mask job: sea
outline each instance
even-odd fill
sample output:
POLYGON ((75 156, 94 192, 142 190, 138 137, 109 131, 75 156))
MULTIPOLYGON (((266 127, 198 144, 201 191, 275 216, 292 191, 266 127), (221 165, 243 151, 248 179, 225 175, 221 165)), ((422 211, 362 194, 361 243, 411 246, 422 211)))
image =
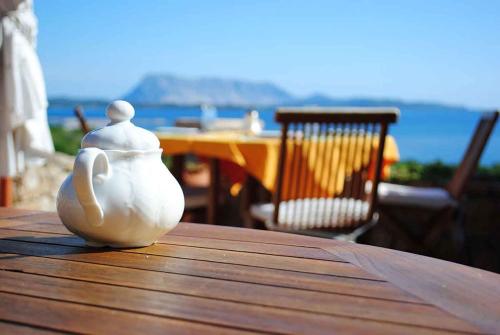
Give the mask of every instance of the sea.
MULTIPOLYGON (((390 127, 389 132, 396 140, 400 153, 401 160, 415 160, 421 162, 441 161, 445 163, 456 164, 460 162, 478 121, 482 113, 461 109, 419 108, 400 108, 401 113, 398 122, 390 127)), ((202 112, 199 107, 186 107, 167 106, 163 107, 138 107, 133 121, 136 125, 152 130, 172 126, 177 118, 190 117, 200 117, 202 112)), ((70 105, 49 107, 48 114, 49 123, 70 128, 78 127, 77 121, 73 114, 73 109, 70 105)), ((497 125, 483 154, 480 164, 486 166, 500 163, 500 126, 497 125)), ((105 106, 84 107, 84 113, 92 127, 102 126, 106 123, 105 114, 105 106)), ((270 108, 258 109, 260 118, 264 121, 266 130, 279 130, 279 125, 274 120, 274 109, 270 108)), ((239 118, 244 116, 247 110, 243 108, 217 108, 217 116, 227 118, 239 118)))

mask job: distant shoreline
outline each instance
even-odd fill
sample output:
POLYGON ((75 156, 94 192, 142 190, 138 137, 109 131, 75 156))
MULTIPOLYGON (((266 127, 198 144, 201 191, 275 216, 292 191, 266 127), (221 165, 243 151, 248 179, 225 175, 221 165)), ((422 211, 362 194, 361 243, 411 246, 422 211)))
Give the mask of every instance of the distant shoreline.
MULTIPOLYGON (((433 110, 433 109, 442 111, 444 110, 474 112, 482 112, 487 109, 471 108, 463 106, 458 106, 429 102, 408 102, 400 100, 378 99, 358 98, 360 99, 339 99, 334 101, 330 104, 304 104, 303 101, 291 102, 281 104, 265 105, 241 105, 221 104, 212 106, 222 109, 232 109, 230 108, 247 109, 255 108, 264 109, 271 109, 283 106, 318 106, 323 107, 327 106, 344 107, 396 107, 403 110, 407 108, 412 109, 433 110)), ((73 108, 78 105, 91 108, 98 107, 104 107, 108 105, 111 100, 99 99, 55 98, 49 98, 49 107, 69 107, 73 108)), ((199 108, 202 104, 195 104, 151 103, 131 102, 136 108, 199 108)))

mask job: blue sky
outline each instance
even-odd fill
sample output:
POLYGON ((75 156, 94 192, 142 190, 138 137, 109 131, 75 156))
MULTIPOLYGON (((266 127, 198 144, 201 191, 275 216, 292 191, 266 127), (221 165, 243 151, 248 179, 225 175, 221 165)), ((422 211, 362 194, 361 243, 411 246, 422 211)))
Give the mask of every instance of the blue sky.
POLYGON ((332 1, 215 0, 207 1, 179 0, 175 1, 159 0, 136 1, 116 0, 35 0, 35 10, 39 20, 38 50, 45 74, 49 96, 103 97, 109 99, 121 96, 147 73, 167 72, 190 77, 211 76, 271 81, 298 95, 320 92, 336 97, 385 97, 442 102, 477 107, 500 107, 500 1, 364 1, 360 0, 332 1))

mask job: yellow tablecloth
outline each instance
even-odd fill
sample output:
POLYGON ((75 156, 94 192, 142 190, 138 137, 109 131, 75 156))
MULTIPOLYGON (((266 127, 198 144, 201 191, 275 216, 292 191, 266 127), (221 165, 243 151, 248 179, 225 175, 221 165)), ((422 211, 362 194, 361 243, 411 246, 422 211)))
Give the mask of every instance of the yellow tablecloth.
MULTIPOLYGON (((233 132, 214 132, 201 134, 174 134, 158 133, 161 147, 166 155, 171 155, 191 153, 200 156, 215 158, 232 162, 240 166, 248 173, 260 181, 265 188, 272 192, 275 188, 276 182, 280 143, 280 138, 268 138, 253 136, 246 136, 233 132)), ((345 176, 360 168, 362 162, 367 163, 371 158, 366 155, 370 150, 352 150, 359 153, 356 157, 339 157, 338 150, 330 150, 333 154, 332 159, 340 159, 340 163, 337 167, 336 180, 329 183, 325 180, 320 180, 321 176, 314 174, 318 171, 313 154, 309 156, 309 163, 304 165, 304 173, 313 173, 314 178, 328 194, 341 192, 345 176), (361 152, 365 152, 365 157, 361 157, 361 152)), ((387 136, 383 159, 383 178, 389 176, 391 165, 399 160, 399 153, 394 137, 387 136)), ((354 138, 348 141, 341 141, 337 143, 325 143, 321 145, 336 145, 339 149, 341 145, 349 145, 362 147, 363 143, 370 145, 370 141, 359 141, 354 138)), ((378 145, 378 141, 371 141, 373 148, 378 145)), ((285 175, 291 168, 285 167, 285 175)), ((291 152, 291 145, 287 152, 291 152)))

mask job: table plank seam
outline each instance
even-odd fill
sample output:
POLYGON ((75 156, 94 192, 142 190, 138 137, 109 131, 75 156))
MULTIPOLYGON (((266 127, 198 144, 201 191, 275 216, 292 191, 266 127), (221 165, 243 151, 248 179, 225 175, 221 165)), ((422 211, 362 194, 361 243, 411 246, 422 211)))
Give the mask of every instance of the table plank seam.
MULTIPOLYGON (((180 273, 182 272, 164 271, 150 269, 146 269, 134 267, 129 267, 111 264, 102 263, 96 262, 91 262, 79 260, 67 260, 63 258, 57 258, 45 256, 26 254, 19 253, 19 255, 24 256, 37 257, 49 259, 54 259, 66 261, 70 261, 79 263, 100 265, 113 267, 126 269, 130 269, 150 272, 161 273, 167 273, 186 276, 191 277, 204 278, 216 280, 227 281, 250 284, 266 286, 271 287, 275 287, 292 289, 300 289, 296 287, 271 284, 265 284, 239 280, 206 276, 190 274, 180 273)), ((340 294, 340 293, 328 291, 312 289, 308 288, 301 288, 300 290, 313 292, 335 294, 340 294)), ((426 303, 421 303, 409 301, 406 303, 413 303, 417 304, 426 305, 426 303)), ((361 296, 359 297, 372 298, 367 296, 361 296)), ((5 252, 0 251, 0 255, 5 252)), ((389 300, 392 301, 401 301, 399 300, 389 300)), ((384 298, 379 300, 385 300, 384 298)), ((374 297, 373 297, 375 299, 379 299, 374 297)))
MULTIPOLYGON (((174 230, 169 232, 168 235, 196 238, 203 239, 211 239, 225 241, 252 243, 258 244, 277 245, 293 247, 297 247, 314 249, 325 250, 320 246, 313 246, 302 243, 297 243, 291 244, 275 242, 257 241, 237 239, 222 238, 218 237, 194 236, 176 232, 174 228, 174 230)), ((44 221, 36 222, 21 221, 28 225, 35 224, 42 225, 61 226, 63 223, 47 222, 44 221)), ((14 217, 10 218, 0 218, 0 224, 2 220, 6 220, 19 221, 17 219, 18 217, 14 217)), ((38 214, 32 214, 19 217, 19 218, 28 216, 37 215, 38 214)), ((1 227, 7 229, 14 229, 9 227, 1 227)), ((216 227, 220 228, 223 226, 218 226, 216 227)), ((195 224, 194 222, 189 224, 195 224)), ((32 231, 30 230, 24 230, 27 231, 32 231)))
MULTIPOLYGON (((236 242, 255 243, 259 244, 278 245, 294 247, 298 247, 314 249, 318 249, 325 250, 320 247, 312 246, 299 243, 295 244, 288 244, 284 243, 272 242, 259 241, 259 242, 247 240, 237 239, 220 238, 214 237, 209 237, 199 236, 201 237, 196 236, 196 238, 213 239, 215 240, 230 241, 236 242)), ((188 235, 180 233, 177 233, 174 231, 167 233, 170 235, 186 237, 195 237, 192 235, 188 235)))
MULTIPOLYGON (((185 257, 171 256, 162 255, 154 254, 140 253, 123 250, 109 249, 109 251, 122 253, 127 254, 140 254, 146 255, 165 258, 185 259, 190 260, 201 262, 220 264, 241 266, 251 268, 259 269, 276 270, 294 273, 306 274, 313 275, 333 277, 338 278, 346 278, 359 280, 363 280, 375 282, 388 282, 384 279, 366 278, 345 275, 341 275, 324 273, 318 273, 287 269, 280 269, 269 267, 252 265, 237 263, 231 263, 209 260, 205 260, 185 257)), ((64 247, 76 248, 88 251, 89 249, 85 247, 77 246, 70 245, 70 246, 58 243, 52 243, 33 241, 22 240, 11 238, 2 238, 0 240, 4 240, 13 242, 30 243, 40 244, 53 245, 64 247)), ((341 264, 346 264, 342 262, 341 264)))
MULTIPOLYGON (((315 293, 324 293, 334 295, 362 298, 385 301, 427 306, 433 306, 433 305, 422 300, 418 301, 412 301, 397 299, 391 299, 366 295, 343 293, 330 291, 318 290, 307 288, 301 288, 290 286, 277 285, 235 280, 211 277, 164 271, 148 270, 140 268, 132 268, 109 264, 90 262, 86 262, 86 261, 55 258, 43 256, 37 256, 24 254, 15 254, 21 256, 27 256, 37 258, 41 258, 59 261, 60 262, 80 263, 106 267, 127 269, 137 271, 146 272, 165 273, 172 274, 177 276, 192 277, 221 281, 227 281, 251 285, 269 287, 274 287, 297 291, 303 291, 315 293)), ((0 270, 15 271, 49 276, 49 275, 26 271, 25 270, 9 269, 0 269, 0 270)), ((155 289, 145 288, 147 290, 163 292, 169 292, 176 293, 175 291, 159 290, 155 289)), ((72 277, 67 277, 63 276, 59 277, 55 276, 50 276, 56 278, 60 278, 75 279, 72 277)), ((137 288, 137 286, 131 286, 123 285, 124 287, 137 288)))
MULTIPOLYGON (((178 246, 182 246, 191 248, 212 250, 229 251, 236 252, 244 254, 254 254, 275 256, 292 258, 303 259, 309 259, 313 260, 328 261, 338 263, 344 263, 351 264, 351 263, 342 259, 334 257, 338 259, 332 259, 314 258, 297 256, 277 254, 278 253, 268 253, 256 251, 245 251, 233 249, 214 248, 199 246, 195 246, 187 244, 166 242, 159 241, 155 244, 178 246)), ((19 229, 8 227, 0 227, 0 230, 9 230, 23 232, 43 233, 64 236, 72 237, 76 237, 76 235, 69 233, 61 233, 48 231, 38 230, 29 230, 19 229)), ((134 252, 140 254, 161 255, 144 252, 134 252)), ((324 251, 324 249, 312 247, 307 247, 310 249, 314 249, 324 251)), ((116 251, 124 251, 126 250, 120 249, 113 249, 116 251)), ((259 242, 248 242, 251 243, 259 244, 259 242)), ((210 238, 204 238, 207 239, 212 239, 210 238)))
POLYGON ((18 221, 18 219, 26 218, 28 217, 47 214, 49 214, 52 212, 36 212, 38 213, 34 213, 17 215, 2 217, 0 215, 0 221, 3 220, 9 220, 18 221))
MULTIPOLYGON (((240 242, 273 245, 306 248, 325 251, 324 246, 330 242, 336 242, 333 240, 326 240, 315 238, 319 240, 313 241, 318 245, 312 246, 304 242, 291 244, 289 243, 269 242, 263 241, 257 241, 240 239, 213 237, 199 236, 195 236, 183 233, 178 233, 175 229, 167 234, 169 235, 192 238, 203 239, 211 239, 225 241, 240 242)), ((21 221, 25 223, 25 225, 40 225, 63 226, 61 222, 41 221, 37 222, 21 221)), ((12 217, 12 221, 20 221, 16 218, 30 217, 29 216, 53 214, 54 218, 59 219, 56 214, 49 212, 41 212, 43 213, 38 213, 16 217, 12 217)), ((240 229, 243 230, 244 228, 217 226, 218 229, 230 228, 236 230, 240 229)), ((327 253, 339 258, 340 262, 350 263, 335 255, 328 252, 327 253)), ((307 236, 289 234, 291 238, 296 236, 307 237, 307 236)), ((186 224, 205 226, 204 224, 190 223, 186 224)), ((20 230, 38 232, 38 230, 31 230, 17 229, 20 230)), ((4 229, 16 229, 9 227, 0 227, 4 229)), ((62 233, 52 232, 49 233, 60 234, 62 233)), ((0 218, 0 223, 5 218, 0 218)))
MULTIPOLYGON (((372 298, 380 299, 382 301, 388 301, 411 302, 423 304, 422 299, 416 299, 413 295, 409 294, 404 291, 405 295, 411 297, 411 301, 404 298, 386 299, 383 296, 370 294, 354 294, 353 292, 342 294, 336 289, 322 290, 315 287, 302 287, 294 285, 276 285, 273 283, 267 283, 259 281, 255 282, 237 279, 221 278, 217 276, 201 276, 193 274, 191 276, 211 279, 216 280, 230 280, 235 282, 248 283, 259 285, 265 285, 285 288, 290 289, 301 289, 313 292, 322 292, 353 297, 372 298)), ((365 281, 365 278, 342 276, 337 274, 336 278, 341 278, 352 279, 357 281, 361 280, 365 281)), ((161 272, 167 273, 169 272, 176 275, 190 276, 184 272, 163 271, 161 272)), ((102 266, 111 266, 106 262, 99 262, 101 263, 92 262, 91 264, 99 264, 102 266)), ((147 269, 133 267, 129 269, 134 269, 137 271, 147 271, 147 269)), ((75 236, 71 235, 56 233, 52 234, 63 236, 75 236)), ((57 259, 61 262, 61 259, 52 257, 49 259, 57 259)), ((35 255, 35 254, 28 252, 27 255, 35 255)), ((384 281, 380 283, 389 284, 388 282, 384 281)), ((120 266, 126 269, 128 266, 120 266)), ((385 287, 381 287, 381 289, 386 289, 385 287)), ((395 287, 396 291, 400 289, 395 287)), ((372 291, 375 287, 371 287, 372 291)), ((10 231, 10 228, 5 229, 10 231)), ((42 241, 37 242, 42 244, 42 241)), ((19 230, 13 229, 11 229, 17 231, 19 230)))
MULTIPOLYGON (((233 249, 214 248, 198 246, 195 246, 187 244, 167 242, 158 241, 157 244, 167 245, 182 246, 193 248, 213 250, 229 251, 243 253, 253 254, 266 255, 284 257, 302 259, 318 260, 325 261, 340 263, 345 263, 350 264, 349 262, 342 259, 332 259, 314 258, 302 256, 285 255, 274 253, 270 253, 255 251, 245 251, 233 249)), ((313 249, 322 250, 324 249, 318 248, 310 248, 313 249)), ((255 243, 257 242, 252 242, 255 243)))
POLYGON ((0 321, 6 323, 15 325, 19 325, 42 330, 47 330, 55 333, 66 334, 81 334, 81 333, 62 331, 55 328, 48 327, 26 323, 20 322, 13 320, 6 319, 4 318, 0 315, 0 321))
MULTIPOLYGON (((38 215, 51 215, 54 219, 60 220, 56 213, 48 212, 38 212, 40 213, 26 214, 24 215, 0 218, 0 222, 4 220, 20 221, 25 223, 26 225, 33 224, 59 226, 63 224, 60 221, 56 222, 48 221, 44 221, 47 219, 41 218, 42 221, 34 222, 18 220, 25 218, 38 215)), ((225 240, 237 242, 259 243, 266 244, 275 245, 294 246, 306 248, 312 248, 317 249, 321 247, 317 246, 312 246, 309 244, 304 244, 307 242, 298 242, 291 244, 276 242, 257 241, 227 238, 214 237, 196 236, 196 238, 207 238, 221 240, 225 240)), ((221 229, 225 231, 232 230, 244 230, 244 228, 223 226, 217 226, 216 225, 217 229, 221 229)), ((175 228, 167 234, 171 235, 189 237, 195 237, 192 235, 187 235, 184 233, 177 232, 175 228)), ((194 223, 186 223, 182 222, 179 224, 197 225, 202 226, 206 226, 206 224, 194 223)), ((295 237, 299 236, 302 237, 309 237, 307 236, 289 234, 295 237)), ((317 243, 320 241, 315 241, 313 242, 317 243)))
POLYGON ((229 326, 220 324, 202 321, 185 318, 166 316, 140 311, 123 308, 105 306, 101 305, 88 303, 76 302, 71 300, 63 299, 59 299, 48 297, 41 297, 36 295, 21 293, 14 293, 6 291, 0 289, 0 293, 16 296, 21 296, 33 298, 73 304, 78 305, 87 306, 106 309, 119 311, 136 314, 146 315, 157 318, 167 319, 178 320, 196 323, 198 324, 214 326, 218 328, 223 328, 239 330, 250 331, 263 334, 269 334, 269 332, 257 330, 249 328, 233 326, 229 326))
MULTIPOLYGON (((101 308, 105 308, 113 310, 119 310, 127 312, 137 313, 161 318, 174 319, 212 325, 213 326, 252 331, 263 332, 263 330, 247 327, 242 327, 232 326, 214 322, 210 322, 168 315, 163 315, 150 312, 146 312, 134 309, 122 308, 105 305, 103 305, 81 302, 67 299, 55 298, 31 294, 21 293, 12 293, 12 292, 0 289, 0 292, 25 296, 29 297, 46 299, 54 301, 59 301, 101 308)), ((427 326, 401 322, 356 316, 351 316, 333 313, 324 313, 313 311, 309 311, 291 308, 279 308, 312 315, 323 315, 329 317, 333 317, 347 319, 372 321, 382 323, 399 325, 434 330, 442 330, 459 334, 478 334, 475 333, 446 328, 427 326)), ((242 304, 259 306, 274 309, 279 309, 276 307, 264 305, 244 303, 238 302, 242 304)), ((73 279, 63 279, 65 280, 87 282, 94 283, 92 281, 73 279)), ((114 285, 102 283, 96 283, 97 284, 107 286, 118 286, 123 287, 120 285, 114 285)), ((36 276, 41 276, 52 277, 52 276, 33 274, 36 276)), ((143 290, 143 289, 130 287, 136 290, 143 290)), ((202 298, 212 300, 220 300, 216 299, 206 298, 202 297, 202 298)), ((185 294, 177 294, 181 296, 185 294)))
MULTIPOLYGON (((108 283, 94 280, 77 278, 62 276, 56 276, 28 271, 15 269, 0 269, 0 271, 5 271, 17 273, 24 273, 36 276, 46 277, 74 281, 83 282, 108 286, 114 286, 139 290, 171 294, 176 295, 192 297, 218 301, 236 303, 245 305, 266 307, 269 308, 277 308, 313 314, 320 314, 324 315, 348 317, 348 316, 340 314, 326 312, 312 311, 298 308, 279 306, 267 304, 257 303, 232 299, 216 298, 193 294, 183 293, 175 291, 147 288, 136 286, 113 283, 108 283)), ((437 307, 431 304, 425 303, 416 303, 403 301, 399 301, 369 297, 362 297, 366 299, 387 301, 413 305, 437 307)), ((363 319, 380 321, 376 319, 366 318, 360 317, 363 319)), ((341 295, 343 294, 330 293, 333 295, 341 295)), ((404 322, 399 324, 405 324, 404 322)))

